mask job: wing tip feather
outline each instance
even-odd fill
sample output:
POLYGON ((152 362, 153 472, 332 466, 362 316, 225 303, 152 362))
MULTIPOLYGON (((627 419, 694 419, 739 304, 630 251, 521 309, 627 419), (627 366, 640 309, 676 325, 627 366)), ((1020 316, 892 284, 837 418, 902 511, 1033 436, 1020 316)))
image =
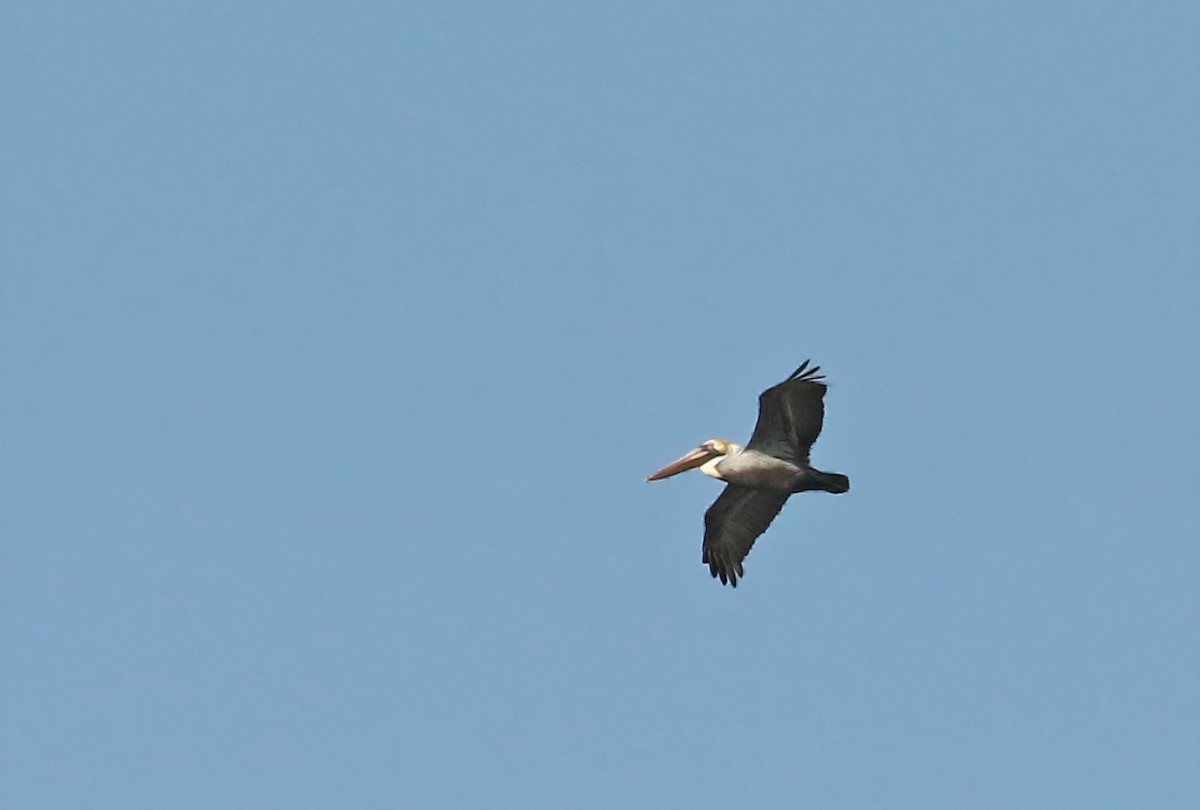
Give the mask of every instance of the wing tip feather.
POLYGON ((712 578, 720 580, 722 584, 736 588, 739 576, 744 578, 744 570, 741 564, 735 561, 731 562, 720 558, 718 554, 710 556, 706 550, 702 557, 702 562, 708 565, 712 578))
POLYGON ((824 379, 825 375, 820 373, 821 365, 808 366, 811 362, 811 358, 804 361, 784 382, 801 381, 817 382, 824 379))

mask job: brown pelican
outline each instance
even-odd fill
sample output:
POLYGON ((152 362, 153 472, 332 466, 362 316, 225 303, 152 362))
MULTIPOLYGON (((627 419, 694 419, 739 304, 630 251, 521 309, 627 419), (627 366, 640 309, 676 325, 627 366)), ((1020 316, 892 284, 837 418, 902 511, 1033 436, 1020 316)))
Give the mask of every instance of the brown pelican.
POLYGON ((696 467, 705 474, 729 483, 705 514, 702 562, 708 564, 712 576, 736 588, 738 577, 744 577, 742 562, 758 536, 765 531, 792 493, 814 490, 843 493, 849 490, 849 478, 843 474, 818 471, 809 464, 810 448, 821 431, 824 412, 823 399, 826 389, 819 366, 810 367, 807 359, 790 377, 760 394, 758 418, 751 438, 745 447, 720 439, 709 439, 686 455, 649 476, 646 481, 660 480, 696 467))

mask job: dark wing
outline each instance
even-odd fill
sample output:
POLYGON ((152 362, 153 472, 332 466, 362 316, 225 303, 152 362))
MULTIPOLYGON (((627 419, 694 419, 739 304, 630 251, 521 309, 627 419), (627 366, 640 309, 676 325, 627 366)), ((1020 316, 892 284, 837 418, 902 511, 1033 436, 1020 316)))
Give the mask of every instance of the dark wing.
POLYGON ((807 462, 810 450, 821 430, 824 414, 823 397, 827 388, 817 366, 810 367, 807 359, 787 380, 763 392, 759 398, 759 414, 753 434, 747 445, 747 449, 758 450, 774 457, 794 462, 807 462))
POLYGON ((722 583, 736 587, 738 577, 744 576, 742 561, 749 552, 757 537, 764 532, 778 513, 791 494, 784 491, 753 489, 729 483, 722 493, 706 512, 702 562, 707 563, 713 577, 719 577, 722 583))

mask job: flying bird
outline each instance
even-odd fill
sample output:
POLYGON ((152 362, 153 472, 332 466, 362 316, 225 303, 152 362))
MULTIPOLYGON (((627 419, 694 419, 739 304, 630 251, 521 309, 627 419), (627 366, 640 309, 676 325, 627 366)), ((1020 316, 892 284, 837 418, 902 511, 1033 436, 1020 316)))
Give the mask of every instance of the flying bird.
POLYGON ((816 489, 837 494, 849 491, 849 478, 843 474, 819 471, 809 464, 810 449, 821 431, 824 414, 823 398, 827 387, 818 365, 810 367, 807 359, 790 377, 760 394, 758 419, 749 442, 744 447, 722 439, 709 439, 686 455, 647 477, 647 482, 663 479, 697 467, 705 474, 728 483, 723 492, 706 512, 702 557, 713 577, 736 588, 739 577, 744 577, 743 560, 792 494, 816 489))

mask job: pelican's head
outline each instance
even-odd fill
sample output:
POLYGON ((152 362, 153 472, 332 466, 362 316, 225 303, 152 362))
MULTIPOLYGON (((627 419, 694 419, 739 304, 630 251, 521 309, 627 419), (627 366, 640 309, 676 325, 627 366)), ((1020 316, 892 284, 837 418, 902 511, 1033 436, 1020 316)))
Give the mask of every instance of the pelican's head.
POLYGON ((721 478, 715 469, 716 464, 724 457, 733 453, 738 449, 737 445, 721 439, 709 439, 681 458, 647 477, 647 481, 654 481, 672 476, 696 467, 701 467, 702 472, 716 478, 721 478))

